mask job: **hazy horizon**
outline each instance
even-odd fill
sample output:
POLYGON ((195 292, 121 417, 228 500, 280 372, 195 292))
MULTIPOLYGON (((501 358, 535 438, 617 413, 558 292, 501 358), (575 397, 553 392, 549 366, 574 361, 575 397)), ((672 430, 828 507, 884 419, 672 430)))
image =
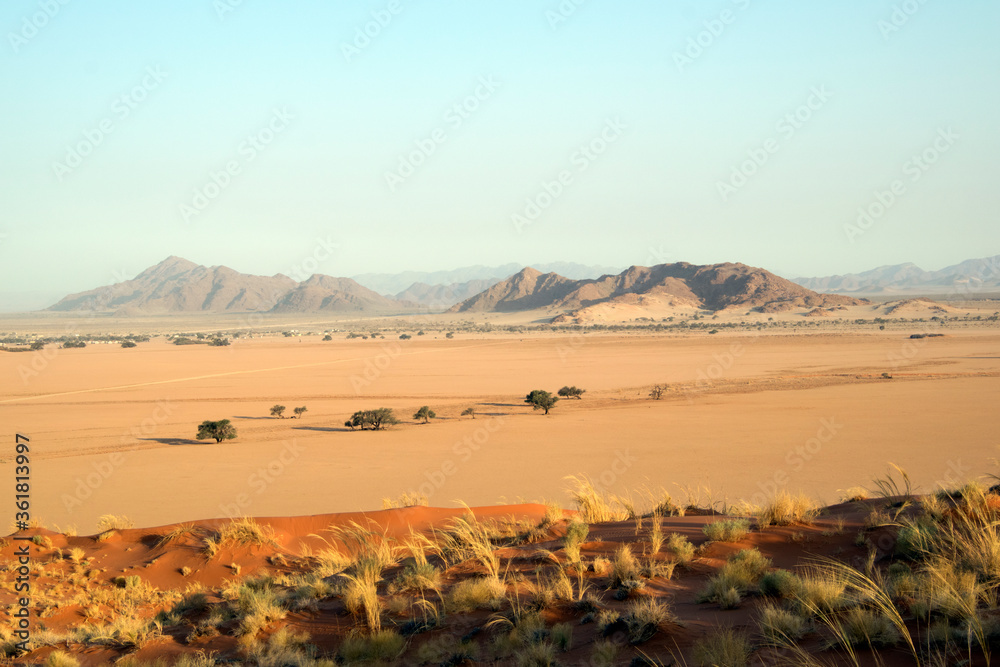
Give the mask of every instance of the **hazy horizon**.
POLYGON ((116 2, 95 5, 12 1, 0 9, 5 42, 0 59, 9 91, 0 128, 6 207, 0 225, 0 312, 45 307, 66 294, 125 280, 171 255, 258 275, 273 275, 322 255, 315 272, 338 276, 564 261, 590 265, 743 262, 790 278, 852 273, 909 261, 929 271, 1000 252, 993 215, 1000 200, 992 181, 1000 137, 992 112, 1000 98, 1000 46, 992 36, 1000 6, 980 0, 959 5, 883 2, 820 6, 740 0, 662 4, 637 0, 611 5, 574 0, 482 6, 448 2, 432 7, 396 0, 329 6, 264 5, 231 0, 185 0, 165 7, 116 2))

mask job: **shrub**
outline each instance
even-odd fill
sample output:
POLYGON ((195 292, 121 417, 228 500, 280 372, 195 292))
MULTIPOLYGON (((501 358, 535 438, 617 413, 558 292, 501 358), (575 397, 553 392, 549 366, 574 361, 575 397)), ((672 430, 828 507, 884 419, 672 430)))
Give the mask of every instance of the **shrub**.
POLYGON ((565 398, 570 398, 581 399, 586 390, 573 386, 564 386, 557 391, 558 396, 565 398))
POLYGON ((723 603, 734 599, 730 589, 734 589, 737 593, 742 594, 756 586, 764 574, 771 567, 771 561, 765 557, 756 548, 751 548, 733 554, 716 575, 712 577, 699 597, 699 601, 723 603))
POLYGON ((133 348, 137 347, 137 345, 134 341, 128 340, 126 340, 121 343, 121 347, 124 348, 133 348))
POLYGON ((476 412, 475 407, 469 407, 461 412, 461 416, 470 416, 475 419, 476 412))
POLYGON ((423 419, 424 423, 428 423, 431 418, 436 418, 437 414, 426 405, 418 409, 418 412, 414 413, 413 418, 417 420, 423 419))
POLYGON ((283 414, 286 409, 284 405, 277 404, 272 406, 270 410, 270 415, 273 417, 284 418, 283 414))
POLYGON ((394 630, 384 629, 369 635, 364 635, 354 632, 345 637, 338 651, 338 657, 347 664, 363 662, 390 661, 399 657, 405 648, 405 639, 394 630))
POLYGON ((293 409, 293 411, 296 417, 301 419, 302 415, 307 411, 307 406, 301 406, 293 409))

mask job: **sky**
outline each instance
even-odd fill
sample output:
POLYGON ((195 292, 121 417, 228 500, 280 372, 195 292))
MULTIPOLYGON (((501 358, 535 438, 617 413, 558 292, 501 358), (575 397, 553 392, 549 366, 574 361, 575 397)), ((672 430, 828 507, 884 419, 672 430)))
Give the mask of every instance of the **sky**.
POLYGON ((65 294, 125 280, 170 255, 256 274, 292 273, 304 264, 330 275, 561 261, 617 266, 738 261, 791 277, 839 274, 910 261, 932 271, 965 259, 1000 254, 996 157, 1000 148, 996 110, 1000 105, 1000 3, 983 0, 847 0, 805 3, 788 0, 634 0, 265 2, 261 0, 175 0, 169 3, 62 0, 8 0, 0 6, 0 311, 45 307, 65 294))

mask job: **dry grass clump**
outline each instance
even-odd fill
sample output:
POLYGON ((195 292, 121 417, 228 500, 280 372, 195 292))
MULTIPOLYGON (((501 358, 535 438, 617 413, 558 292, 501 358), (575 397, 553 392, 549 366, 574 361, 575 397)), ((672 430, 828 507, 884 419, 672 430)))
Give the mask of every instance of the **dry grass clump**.
POLYGON ((633 553, 630 544, 626 543, 619 546, 614 555, 611 565, 610 586, 616 588, 623 586, 626 582, 635 581, 641 579, 641 565, 633 553))
POLYGON ((429 500, 426 494, 414 493, 404 493, 394 500, 387 497, 382 499, 382 505, 383 509, 393 509, 424 506, 425 507, 429 506, 429 500))
POLYGON ((674 562, 680 565, 688 565, 693 561, 695 552, 695 547, 686 537, 678 533, 671 533, 667 539, 666 546, 667 552, 673 555, 674 562))
POLYGON ((728 628, 723 628, 695 642, 692 652, 694 663, 699 667, 746 667, 749 663, 753 650, 748 636, 741 632, 728 628))
POLYGON ((703 526, 703 532, 711 541, 730 542, 735 542, 741 540, 749 533, 750 527, 750 522, 746 519, 737 518, 720 520, 703 526))
POLYGON ((469 511, 466 516, 453 519, 450 523, 444 539, 439 542, 438 549, 443 559, 454 564, 470 559, 476 560, 494 580, 500 577, 500 559, 496 552, 495 540, 498 532, 495 525, 479 521, 468 507, 469 511))
POLYGON ((760 608, 760 614, 757 620, 764 638, 769 643, 776 646, 784 646, 793 644, 804 636, 810 629, 809 620, 787 609, 771 604, 766 604, 760 608))
POLYGON ((646 597, 641 599, 630 602, 627 608, 627 613, 623 619, 627 627, 629 643, 638 644, 647 641, 666 623, 676 623, 677 618, 666 602, 652 597, 646 597))
POLYGON ((799 591, 801 584, 800 578, 795 574, 787 570, 777 570, 765 573, 760 579, 758 583, 758 587, 761 594, 768 597, 787 598, 793 597, 799 591))
POLYGON ((755 587, 761 578, 771 566, 771 561, 765 557, 755 548, 743 550, 732 555, 715 576, 711 578, 699 597, 699 602, 717 602, 725 608, 733 608, 739 605, 741 596, 755 587))
POLYGON ((576 504, 582 520, 586 523, 596 523, 622 521, 631 518, 628 510, 619 497, 598 490, 591 479, 585 476, 570 476, 566 478, 574 485, 570 490, 571 496, 576 504))
POLYGON ((80 667, 80 662, 72 656, 62 651, 57 650, 51 653, 47 658, 44 664, 44 667, 80 667))
POLYGON ((498 609, 506 596, 506 586, 497 578, 488 576, 463 580, 451 588, 445 599, 445 607, 450 612, 465 612, 485 608, 498 609))
POLYGON ((274 538, 274 532, 272 528, 258 523, 251 517, 242 517, 223 524, 219 528, 217 541, 220 547, 233 546, 243 546, 258 547, 269 546, 278 547, 277 543, 274 538))
POLYGON ((763 505, 758 511, 758 520, 761 527, 773 525, 784 526, 800 523, 811 523, 818 513, 819 507, 812 499, 803 494, 792 495, 786 491, 781 491, 763 505))
POLYGON ((405 648, 406 643, 404 639, 398 632, 388 629, 383 629, 367 635, 354 632, 345 637, 337 652, 337 657, 346 664, 388 662, 397 659, 402 653, 405 648))
POLYGON ((580 551, 581 545, 585 542, 589 532, 589 526, 585 523, 575 518, 567 524, 565 536, 562 538, 564 549, 567 559, 571 563, 579 563, 581 556, 580 551))
POLYGON ((111 530, 124 530, 134 528, 134 522, 125 515, 120 515, 106 514, 98 518, 97 527, 100 532, 111 530))

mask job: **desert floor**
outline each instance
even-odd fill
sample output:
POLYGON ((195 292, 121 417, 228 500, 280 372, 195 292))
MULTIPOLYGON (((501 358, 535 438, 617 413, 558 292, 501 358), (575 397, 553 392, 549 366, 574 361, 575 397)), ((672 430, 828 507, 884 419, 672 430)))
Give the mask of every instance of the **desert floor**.
POLYGON ((230 347, 174 346, 159 338, 130 350, 111 345, 0 356, 0 416, 11 443, 1 455, 0 474, 12 478, 14 430, 32 438, 32 514, 46 523, 92 533, 101 514, 125 514, 140 527, 234 515, 287 516, 380 509, 383 498, 423 492, 434 507, 551 500, 570 508, 566 475, 588 475, 612 493, 664 487, 680 501, 760 500, 778 488, 802 491, 831 504, 849 487, 868 484, 892 462, 906 469, 917 487, 927 492, 998 470, 996 397, 1000 394, 1000 331, 981 329, 914 341, 898 331, 847 334, 674 336, 581 334, 574 336, 459 335, 450 340, 437 333, 405 341, 307 337, 236 340, 230 347), (342 425, 356 409, 393 407, 405 422, 385 432, 352 432, 342 425), (583 400, 562 400, 547 417, 522 403, 525 394, 536 387, 554 391, 566 384, 586 388, 583 400), (199 421, 228 418, 238 427, 239 439, 218 444, 193 440, 199 421), (269 408, 275 404, 309 407, 302 419, 270 419, 269 408), (439 414, 430 424, 415 423, 409 416, 425 403, 439 414), (669 386, 661 401, 650 400, 649 388, 659 382, 669 386), (476 407, 476 420, 459 416, 466 407, 476 407))

